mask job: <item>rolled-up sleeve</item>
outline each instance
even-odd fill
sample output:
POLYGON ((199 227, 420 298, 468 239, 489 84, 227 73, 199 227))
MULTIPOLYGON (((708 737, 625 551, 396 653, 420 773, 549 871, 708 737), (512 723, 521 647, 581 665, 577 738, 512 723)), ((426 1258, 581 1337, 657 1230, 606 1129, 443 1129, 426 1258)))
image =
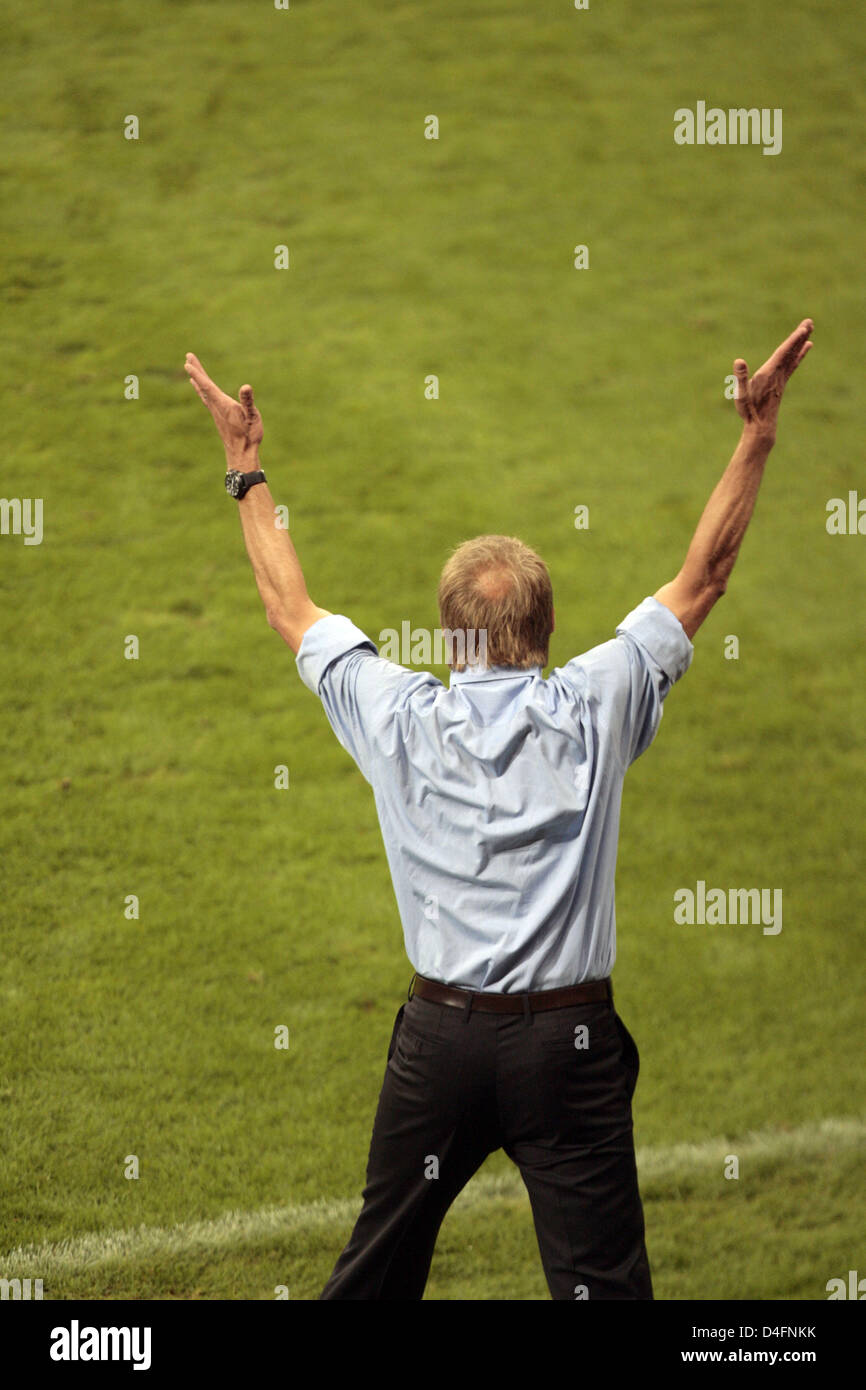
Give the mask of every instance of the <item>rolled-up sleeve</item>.
POLYGON ((663 713, 663 703, 672 685, 689 669, 694 649, 681 624, 672 611, 653 597, 647 597, 616 627, 616 637, 576 658, 563 669, 563 674, 596 708, 599 728, 614 749, 623 766, 627 767, 649 747, 658 729, 663 713))
POLYGON ((346 616, 331 614, 319 620, 306 630, 296 657, 296 665, 302 680, 321 699, 326 715, 339 742, 353 758, 366 780, 372 784, 377 731, 385 725, 409 690, 419 681, 417 675, 380 656, 374 642, 346 616))
POLYGON ((329 722, 339 742, 353 758, 366 779, 370 782, 369 734, 358 690, 359 667, 366 660, 379 660, 376 644, 345 615, 331 614, 311 625, 304 634, 296 658, 297 670, 302 680, 321 700, 329 722))
POLYGON ((629 765, 646 750, 653 741, 663 714, 663 702, 673 685, 687 670, 691 662, 694 648, 674 613, 653 597, 647 597, 616 627, 617 642, 628 644, 629 692, 622 723, 620 747, 625 766, 629 765))
POLYGON ((653 597, 648 597, 617 626, 617 635, 627 633, 643 647, 668 678, 668 688, 685 674, 691 663, 694 649, 679 620, 671 610, 653 597))
POLYGON ((346 616, 331 614, 313 623, 304 633, 296 658, 296 664, 301 680, 318 696, 322 678, 333 661, 347 652, 358 648, 369 649, 375 656, 379 652, 374 642, 346 616))

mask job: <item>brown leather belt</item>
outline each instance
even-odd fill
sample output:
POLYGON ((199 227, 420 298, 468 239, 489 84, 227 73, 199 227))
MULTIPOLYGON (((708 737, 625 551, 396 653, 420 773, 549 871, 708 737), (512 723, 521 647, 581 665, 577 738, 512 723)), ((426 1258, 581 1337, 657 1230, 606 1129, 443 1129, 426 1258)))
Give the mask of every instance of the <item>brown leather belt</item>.
POLYGON ((517 1013, 536 1012, 573 1005, 612 999, 612 987, 610 978, 569 987, 532 993, 511 994, 476 992, 463 988, 448 986, 416 974, 409 993, 434 1002, 475 1011, 501 1013, 517 1013))

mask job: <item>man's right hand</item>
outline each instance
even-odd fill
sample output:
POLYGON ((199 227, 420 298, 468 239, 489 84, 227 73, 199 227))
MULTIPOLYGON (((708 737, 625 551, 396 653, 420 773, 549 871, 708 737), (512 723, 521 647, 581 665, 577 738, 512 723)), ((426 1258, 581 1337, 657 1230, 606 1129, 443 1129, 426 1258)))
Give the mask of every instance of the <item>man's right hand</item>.
POLYGON ((812 319, 804 319, 796 330, 785 340, 750 380, 746 362, 739 358, 733 363, 738 385, 736 407, 744 422, 742 436, 728 466, 707 503, 692 540, 683 567, 673 581, 659 588, 654 597, 676 615, 690 640, 725 589, 747 527, 752 516, 766 461, 773 447, 780 400, 786 384, 813 344, 808 339, 813 327, 812 319))
POLYGON ((786 384, 812 346, 809 336, 813 329, 813 320, 806 318, 750 379, 746 362, 739 357, 733 365, 737 383, 735 402, 737 410, 745 422, 748 429, 774 443, 779 405, 786 384))

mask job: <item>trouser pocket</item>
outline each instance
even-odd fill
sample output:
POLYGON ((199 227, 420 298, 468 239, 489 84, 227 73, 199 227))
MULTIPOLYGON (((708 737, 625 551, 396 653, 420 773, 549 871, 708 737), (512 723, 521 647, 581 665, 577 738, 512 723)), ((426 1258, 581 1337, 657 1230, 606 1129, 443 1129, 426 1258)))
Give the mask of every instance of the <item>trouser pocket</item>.
POLYGON ((618 1014, 615 1015, 617 1028, 622 1042, 622 1061, 627 1073, 628 1080, 629 1098, 633 1096, 638 1079, 640 1063, 638 1048, 631 1034, 618 1014))
POLYGON ((388 1061, 390 1061, 393 1055, 405 1008, 405 1004, 398 1010, 393 1028, 388 1051, 388 1061))

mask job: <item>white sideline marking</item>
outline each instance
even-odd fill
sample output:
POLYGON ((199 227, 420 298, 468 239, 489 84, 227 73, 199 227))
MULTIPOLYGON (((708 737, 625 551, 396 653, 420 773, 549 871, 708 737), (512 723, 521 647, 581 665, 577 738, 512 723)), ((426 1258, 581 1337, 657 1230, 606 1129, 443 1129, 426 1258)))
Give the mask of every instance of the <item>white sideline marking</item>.
MULTIPOLYGON (((361 1208, 359 1199, 323 1200, 296 1206, 274 1206, 252 1211, 233 1211, 215 1219, 179 1224, 172 1227, 137 1227, 86 1235, 59 1242, 21 1246, 0 1257, 0 1276, 5 1278, 35 1276, 48 1280, 50 1276, 121 1260, 135 1260, 217 1250, 274 1235, 341 1226, 349 1227, 361 1208)), ((643 1197, 651 1196, 652 1180, 683 1174, 684 1170, 715 1166, 721 1174, 725 1154, 736 1153, 741 1160, 769 1158, 789 1160, 814 1156, 830 1147, 836 1151, 866 1145, 866 1118, 841 1118, 803 1125, 790 1130, 770 1129, 749 1132, 738 1138, 716 1138, 699 1143, 638 1149, 637 1159, 643 1197)), ((475 1176, 459 1196, 448 1213, 502 1200, 529 1202, 517 1168, 512 1173, 475 1176)))

